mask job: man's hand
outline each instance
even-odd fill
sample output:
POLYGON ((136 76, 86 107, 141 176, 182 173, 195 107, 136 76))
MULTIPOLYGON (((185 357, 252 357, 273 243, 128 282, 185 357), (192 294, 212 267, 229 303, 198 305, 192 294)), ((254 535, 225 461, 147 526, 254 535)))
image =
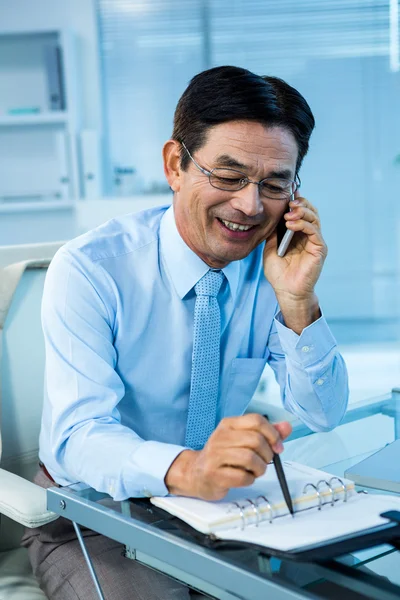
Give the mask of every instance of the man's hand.
POLYGON ((304 198, 299 196, 296 191, 295 199, 289 205, 292 210, 284 215, 288 229, 296 232, 287 252, 284 257, 278 257, 277 252, 277 238, 276 231, 266 242, 264 253, 264 275, 273 287, 287 327, 300 334, 305 327, 309 325, 320 316, 318 301, 314 292, 315 285, 321 272, 327 253, 327 248, 321 233, 319 217, 316 209, 304 198))
POLYGON ((187 450, 182 452, 171 465, 165 477, 165 483, 170 493, 178 495, 197 497, 206 500, 218 500, 223 498, 231 488, 247 486, 251 485, 255 479, 265 472, 268 464, 272 459, 274 453, 280 453, 283 449, 282 441, 291 433, 291 425, 287 422, 271 425, 266 418, 258 414, 248 414, 243 416, 226 418, 221 421, 202 450, 198 451, 187 450))

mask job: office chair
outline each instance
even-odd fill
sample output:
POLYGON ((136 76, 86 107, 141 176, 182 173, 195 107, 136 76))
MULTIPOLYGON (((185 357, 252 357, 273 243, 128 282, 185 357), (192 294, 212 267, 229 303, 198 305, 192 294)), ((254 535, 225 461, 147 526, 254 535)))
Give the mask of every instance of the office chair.
POLYGON ((33 576, 26 549, 19 546, 24 527, 36 527, 54 520, 58 517, 46 509, 46 491, 34 484, 32 480, 38 468, 38 446, 43 394, 45 354, 40 318, 40 310, 43 286, 48 264, 61 243, 42 246, 42 259, 28 259, 30 252, 35 257, 40 256, 40 245, 17 247, 0 248, 0 266, 16 257, 19 262, 0 268, 0 572, 0 600, 45 600, 45 596, 33 576))

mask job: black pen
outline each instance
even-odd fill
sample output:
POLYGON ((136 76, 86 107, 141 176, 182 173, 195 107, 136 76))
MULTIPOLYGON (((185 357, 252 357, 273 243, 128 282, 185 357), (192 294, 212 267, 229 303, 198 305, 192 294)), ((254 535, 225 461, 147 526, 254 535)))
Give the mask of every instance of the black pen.
MULTIPOLYGON (((280 457, 280 454, 274 453, 273 457, 273 461, 275 468, 277 476, 281 489, 283 495, 289 511, 293 518, 294 516, 294 511, 292 501, 288 487, 285 475, 280 457)), ((268 416, 264 414, 264 417, 268 420, 268 416)))
POLYGON ((292 501, 288 487, 281 460, 279 454, 274 453, 273 460, 278 480, 286 503, 290 513, 294 518, 294 511, 292 501))

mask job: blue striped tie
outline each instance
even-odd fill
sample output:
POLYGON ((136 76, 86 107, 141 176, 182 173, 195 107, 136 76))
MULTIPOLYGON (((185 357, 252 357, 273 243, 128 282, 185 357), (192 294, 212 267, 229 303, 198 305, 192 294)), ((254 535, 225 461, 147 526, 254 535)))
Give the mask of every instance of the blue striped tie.
POLYGON ((195 286, 196 300, 194 314, 194 329, 192 363, 191 384, 185 445, 194 449, 201 449, 207 441, 215 427, 219 385, 220 359, 220 311, 217 296, 225 276, 222 272, 209 270, 195 286))

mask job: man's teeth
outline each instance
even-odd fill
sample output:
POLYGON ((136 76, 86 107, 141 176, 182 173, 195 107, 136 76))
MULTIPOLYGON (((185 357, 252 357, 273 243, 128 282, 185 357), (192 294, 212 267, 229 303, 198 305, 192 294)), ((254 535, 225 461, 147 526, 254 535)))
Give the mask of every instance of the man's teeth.
POLYGON ((242 225, 221 219, 222 223, 228 228, 234 231, 238 230, 241 231, 246 231, 248 230, 253 226, 249 225, 242 225))

